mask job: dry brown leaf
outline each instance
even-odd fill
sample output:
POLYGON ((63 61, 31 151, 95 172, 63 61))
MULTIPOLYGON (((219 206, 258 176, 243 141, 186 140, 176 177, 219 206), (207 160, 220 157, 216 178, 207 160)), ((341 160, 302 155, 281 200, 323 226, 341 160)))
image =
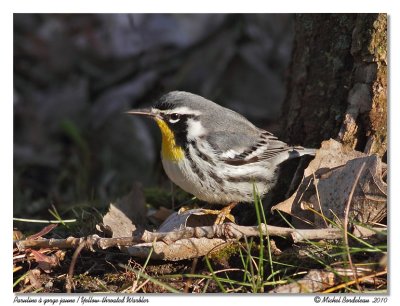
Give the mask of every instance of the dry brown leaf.
POLYGON ((46 255, 38 251, 32 249, 30 251, 38 265, 38 267, 46 273, 50 273, 51 272, 53 267, 59 265, 60 259, 60 254, 64 252, 58 250, 57 254, 46 255))
POLYGON ((140 185, 135 183, 132 188, 131 192, 115 204, 111 203, 107 214, 103 218, 102 224, 97 225, 96 228, 111 237, 123 237, 132 236, 132 233, 138 229, 144 227, 146 218, 146 211, 145 198, 140 185))
MULTIPOLYGON (((364 162, 365 167, 361 174, 352 197, 350 216, 350 220, 355 220, 364 224, 373 224, 381 221, 387 214, 387 204, 386 200, 387 192, 387 185, 381 180, 382 167, 380 159, 377 155, 372 155, 350 160, 343 167, 335 169, 318 179, 317 187, 323 215, 332 220, 336 217, 343 221, 345 217, 345 206, 350 196, 351 190, 355 180, 355 176, 364 162)), ((309 199, 314 209, 318 210, 319 206, 317 197, 313 197, 309 199)), ((319 217, 315 217, 315 223, 318 228, 323 227, 324 221, 319 217)))
POLYGON ((323 228, 329 225, 327 221, 310 210, 310 208, 321 213, 330 220, 343 221, 344 217, 345 206, 350 196, 350 192, 354 184, 357 173, 364 162, 365 167, 361 174, 352 198, 350 213, 350 220, 356 220, 363 223, 370 224, 381 221, 387 215, 387 205, 386 201, 387 189, 387 184, 383 181, 386 165, 382 163, 377 155, 368 156, 362 153, 344 147, 336 141, 330 140, 322 143, 321 149, 317 151, 316 157, 305 171, 305 177, 296 191, 290 198, 273 207, 272 210, 279 210, 294 215, 293 224, 296 228, 306 227, 323 228))
POLYGON ((37 233, 27 237, 26 239, 36 239, 40 238, 45 235, 52 231, 52 230, 58 226, 57 224, 51 224, 47 226, 46 226, 41 230, 37 233))
POLYGON ((202 209, 192 209, 190 210, 181 210, 170 215, 161 225, 156 232, 168 232, 180 229, 186 227, 192 227, 213 225, 218 215, 213 215, 209 214, 206 210, 202 209))
POLYGON ((42 287, 42 285, 38 278, 40 278, 39 277, 41 273, 39 269, 34 269, 30 270, 27 276, 26 280, 26 284, 27 284, 27 280, 29 280, 29 283, 36 289, 38 289, 42 287))

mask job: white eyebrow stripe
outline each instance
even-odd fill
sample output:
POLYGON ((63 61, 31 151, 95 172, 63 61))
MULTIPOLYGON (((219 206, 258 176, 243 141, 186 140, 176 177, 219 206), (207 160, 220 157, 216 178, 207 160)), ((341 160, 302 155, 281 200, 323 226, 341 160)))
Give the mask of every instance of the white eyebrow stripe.
POLYGON ((167 114, 175 113, 180 114, 195 115, 197 116, 203 114, 199 111, 190 109, 188 107, 182 106, 183 107, 178 107, 171 110, 165 110, 161 111, 162 113, 167 114))

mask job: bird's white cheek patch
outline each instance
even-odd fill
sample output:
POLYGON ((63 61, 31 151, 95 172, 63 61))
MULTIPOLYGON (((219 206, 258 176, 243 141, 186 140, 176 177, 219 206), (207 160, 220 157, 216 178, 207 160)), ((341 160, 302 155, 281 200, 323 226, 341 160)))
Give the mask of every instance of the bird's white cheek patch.
POLYGON ((188 137, 191 141, 192 140, 205 134, 206 132, 205 128, 203 126, 200 121, 191 119, 189 119, 187 123, 188 123, 188 137))

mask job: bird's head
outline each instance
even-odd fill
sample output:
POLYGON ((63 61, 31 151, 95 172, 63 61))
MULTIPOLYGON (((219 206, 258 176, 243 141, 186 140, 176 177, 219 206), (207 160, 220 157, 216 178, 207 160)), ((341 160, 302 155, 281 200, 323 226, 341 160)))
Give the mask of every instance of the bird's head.
POLYGON ((203 125, 202 120, 205 114, 211 112, 214 107, 218 105, 200 96, 186 92, 178 91, 174 91, 162 96, 152 107, 148 108, 131 110, 125 113, 132 115, 139 115, 149 117, 155 120, 161 130, 162 136, 162 158, 174 161, 180 161, 184 156, 184 150, 188 143, 196 138, 204 135, 208 132, 203 125))

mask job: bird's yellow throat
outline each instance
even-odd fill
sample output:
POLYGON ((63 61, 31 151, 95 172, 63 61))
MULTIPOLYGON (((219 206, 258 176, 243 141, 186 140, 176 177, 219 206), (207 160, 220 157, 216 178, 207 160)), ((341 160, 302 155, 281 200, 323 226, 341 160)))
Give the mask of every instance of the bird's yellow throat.
POLYGON ((162 135, 162 149, 161 153, 163 158, 166 159, 173 161, 179 161, 184 158, 184 152, 182 148, 176 144, 174 134, 169 127, 162 119, 156 118, 155 119, 161 131, 162 135))

